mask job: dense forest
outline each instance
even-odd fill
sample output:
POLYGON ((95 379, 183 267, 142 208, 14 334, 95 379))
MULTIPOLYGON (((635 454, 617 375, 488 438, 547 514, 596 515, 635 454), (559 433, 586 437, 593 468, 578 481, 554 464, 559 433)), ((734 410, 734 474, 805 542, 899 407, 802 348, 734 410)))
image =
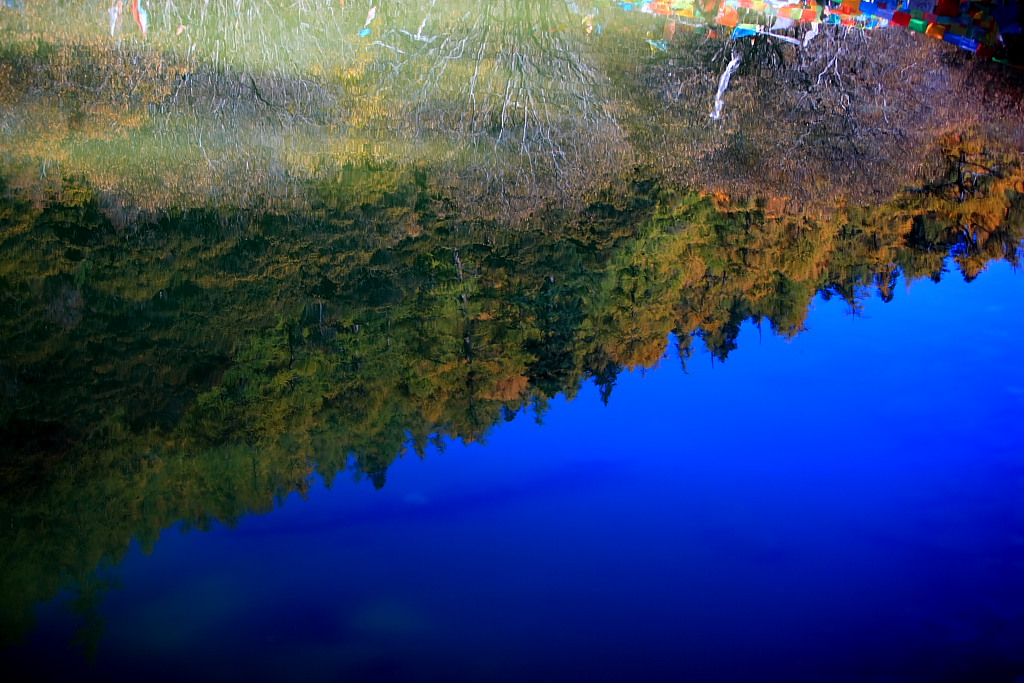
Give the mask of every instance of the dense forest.
POLYGON ((395 2, 369 22, 365 6, 297 2, 289 9, 226 1, 151 5, 149 38, 122 29, 115 41, 90 3, 36 3, 0 14, 0 436, 0 633, 6 641, 28 631, 33 605, 71 586, 85 611, 94 601, 96 568, 120 558, 133 538, 150 550, 163 530, 179 522, 198 529, 271 509, 282 496, 347 472, 383 487, 390 463, 454 439, 481 441, 501 420, 543 415, 548 400, 594 381, 608 401, 620 372, 657 365, 671 337, 684 362, 697 344, 725 362, 746 320, 788 337, 801 333, 813 297, 841 298, 855 315, 866 296, 893 298, 898 277, 941 279, 951 267, 972 280, 994 259, 1020 264, 1024 219, 1020 77, 913 33, 826 30, 804 48, 760 38, 738 42, 682 29, 655 49, 648 41, 665 36, 662 18, 611 14, 598 36, 562 3, 427 3, 395 2), (709 116, 719 77, 735 50, 745 53, 718 121, 709 116))

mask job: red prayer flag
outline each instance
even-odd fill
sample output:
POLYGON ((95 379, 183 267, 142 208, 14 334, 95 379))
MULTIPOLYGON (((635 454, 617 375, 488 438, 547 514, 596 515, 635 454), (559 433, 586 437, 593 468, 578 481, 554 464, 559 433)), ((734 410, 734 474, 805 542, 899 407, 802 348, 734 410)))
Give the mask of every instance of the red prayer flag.
POLYGON ((135 20, 143 34, 145 37, 147 30, 147 24, 145 10, 143 9, 140 13, 139 0, 131 0, 131 12, 135 20))

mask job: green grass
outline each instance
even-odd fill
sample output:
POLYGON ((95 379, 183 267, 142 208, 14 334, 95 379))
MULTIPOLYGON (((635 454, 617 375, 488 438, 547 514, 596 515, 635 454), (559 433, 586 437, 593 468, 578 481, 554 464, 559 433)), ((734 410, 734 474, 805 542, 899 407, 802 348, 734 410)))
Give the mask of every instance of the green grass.
POLYGON ((452 175, 479 173, 491 184, 581 177, 593 169, 605 169, 622 141, 608 103, 606 78, 593 66, 585 33, 562 3, 528 0, 500 7, 464 0, 442 3, 388 1, 379 11, 368 36, 358 36, 366 21, 370 0, 270 2, 250 0, 188 0, 149 2, 149 31, 145 39, 126 10, 111 37, 107 0, 31 3, 23 12, 0 12, 0 139, 8 167, 38 168, 41 176, 54 173, 88 177, 100 188, 148 204, 204 194, 216 196, 240 181, 253 196, 324 177, 353 160, 432 165, 452 175))

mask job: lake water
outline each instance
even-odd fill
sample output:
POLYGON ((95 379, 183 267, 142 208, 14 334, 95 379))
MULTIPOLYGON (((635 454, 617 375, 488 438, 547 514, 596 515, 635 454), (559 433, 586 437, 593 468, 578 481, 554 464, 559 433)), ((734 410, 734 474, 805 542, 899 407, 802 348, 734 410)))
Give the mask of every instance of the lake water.
POLYGON ((1024 78, 1010 4, 970 3, 998 20, 964 37, 915 11, 910 29, 886 25, 874 3, 812 2, 788 19, 769 5, 666 3, 497 2, 180 0, 163 3, 3 3, 0 7, 0 679, 46 680, 446 682, 1024 683, 1024 78))
MULTIPOLYGON (((151 556, 134 549, 111 573, 118 581, 98 610, 106 623, 95 661, 96 678, 178 680, 193 674, 246 680, 514 681, 540 677, 549 680, 826 681, 1015 681, 1024 671, 1024 448, 1024 366, 1019 361, 1024 277, 1000 263, 968 285, 957 277, 915 283, 888 304, 871 298, 860 317, 850 317, 841 303, 815 300, 805 333, 788 342, 745 325, 737 352, 723 365, 698 352, 683 373, 678 358, 667 352, 657 369, 621 376, 606 407, 590 384, 573 401, 555 400, 540 425, 524 416, 493 430, 485 445, 453 443, 394 463, 382 490, 341 477, 329 490, 316 478, 306 498, 291 494, 276 511, 203 532, 165 531, 151 556)), ((63 597, 37 609, 39 626, 23 648, 8 654, 8 663, 41 676, 82 672, 82 655, 63 652, 75 629, 63 597)))

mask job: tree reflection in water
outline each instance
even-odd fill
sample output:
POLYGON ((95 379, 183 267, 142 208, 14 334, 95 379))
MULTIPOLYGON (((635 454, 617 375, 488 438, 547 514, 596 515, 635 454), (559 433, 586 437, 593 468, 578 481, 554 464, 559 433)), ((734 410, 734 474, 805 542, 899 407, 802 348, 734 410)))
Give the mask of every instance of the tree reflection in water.
POLYGON ((0 437, 3 441, 0 609, 4 642, 28 632, 33 605, 73 585, 86 620, 83 639, 99 637, 94 607, 107 584, 93 572, 123 556, 132 538, 150 550, 162 530, 180 521, 199 529, 271 509, 285 495, 350 470, 382 487, 394 459, 452 439, 481 441, 495 424, 524 413, 542 416, 549 401, 594 381, 608 402, 620 371, 656 365, 671 334, 684 361, 697 343, 725 362, 746 320, 789 339, 802 331, 812 299, 839 297, 856 314, 867 295, 891 300, 897 279, 942 278, 948 257, 969 281, 994 260, 1019 265, 1024 216, 1018 79, 900 34, 876 39, 873 52, 839 51, 840 33, 828 33, 807 51, 750 44, 720 124, 706 117, 717 77, 730 55, 724 41, 682 34, 657 55, 640 39, 661 25, 646 17, 620 18, 598 36, 585 30, 560 2, 462 4, 395 3, 376 19, 368 43, 351 42, 363 20, 334 8, 309 20, 267 7, 234 24, 222 15, 231 3, 187 3, 190 48, 183 50, 155 28, 177 24, 150 7, 154 43, 102 41, 87 29, 61 28, 36 4, 2 19, 17 29, 0 37, 2 171, 0 289, 0 437), (974 97, 978 108, 934 97, 939 90, 974 97), (812 79, 830 62, 836 77, 812 79), (339 50, 311 49, 331 39, 339 50))

